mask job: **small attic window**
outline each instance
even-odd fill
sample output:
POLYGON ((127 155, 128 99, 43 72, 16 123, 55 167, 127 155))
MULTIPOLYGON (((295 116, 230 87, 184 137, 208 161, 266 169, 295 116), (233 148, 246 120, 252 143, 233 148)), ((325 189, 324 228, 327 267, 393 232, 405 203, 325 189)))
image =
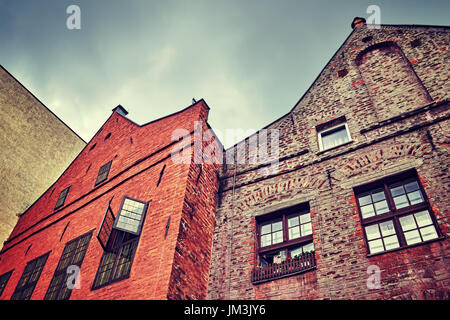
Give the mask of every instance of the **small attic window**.
POLYGON ((414 48, 418 47, 422 44, 420 39, 417 39, 413 40, 410 44, 412 48, 414 48))
POLYGON ((55 205, 55 210, 63 206, 67 197, 67 195, 69 191, 71 186, 68 187, 61 191, 60 195, 58 197, 57 201, 55 205))
POLYGON ((348 70, 345 68, 344 68, 338 71, 338 77, 341 78, 342 78, 348 74, 348 70))
POLYGON ((112 161, 113 160, 111 160, 100 168, 98 174, 95 184, 96 185, 97 185, 106 180, 108 176, 110 169, 112 161))
POLYGON ((109 133, 105 136, 104 140, 106 140, 110 138, 111 137, 111 133, 109 133))
POLYGON ((373 37, 371 36, 366 36, 368 37, 364 37, 362 40, 362 42, 366 43, 372 41, 373 39, 373 37))
POLYGON ((93 150, 96 146, 96 144, 94 144, 90 147, 89 151, 93 150))

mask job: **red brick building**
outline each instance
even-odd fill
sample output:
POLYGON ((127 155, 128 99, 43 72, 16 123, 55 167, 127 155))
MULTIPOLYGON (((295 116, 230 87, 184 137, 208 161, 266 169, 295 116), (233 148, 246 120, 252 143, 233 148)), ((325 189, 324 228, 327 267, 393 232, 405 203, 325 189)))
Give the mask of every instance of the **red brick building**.
POLYGON ((202 100, 179 112, 143 125, 138 125, 127 118, 124 107, 117 106, 110 117, 54 185, 45 192, 28 211, 24 213, 5 244, 0 257, 0 291, 2 299, 202 299, 206 296, 216 196, 218 189, 218 165, 195 163, 193 149, 194 123, 207 135, 209 106, 202 100), (174 156, 186 157, 185 163, 174 163, 174 156), (76 285, 77 290, 67 290, 69 282, 76 285), (71 282, 79 274, 79 283, 71 282), (182 133, 174 137, 174 132, 182 133))
POLYGON ((0 299, 356 299, 449 299, 449 200, 448 149, 450 144, 449 123, 449 27, 381 25, 379 29, 368 28, 362 20, 354 29, 308 90, 290 112, 247 139, 222 153, 222 147, 207 124, 208 105, 202 100, 179 112, 143 125, 138 125, 127 119, 125 110, 120 105, 60 178, 22 215, 0 254, 0 299), (275 160, 260 156, 266 148, 275 160), (188 160, 181 163, 174 161, 178 156, 188 160))

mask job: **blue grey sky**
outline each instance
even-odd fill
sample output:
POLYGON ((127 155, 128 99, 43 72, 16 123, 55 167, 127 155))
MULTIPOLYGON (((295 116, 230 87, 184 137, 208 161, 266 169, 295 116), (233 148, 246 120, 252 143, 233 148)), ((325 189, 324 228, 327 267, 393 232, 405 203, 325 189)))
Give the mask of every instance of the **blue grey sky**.
MULTIPOLYGON (((228 129, 258 130, 288 112, 305 92, 351 31, 350 23, 355 16, 369 17, 366 8, 373 3, 381 8, 381 24, 406 24, 449 25, 450 1, 442 0, 369 1, 257 0, 157 0, 122 0, 0 0, 0 63, 57 115, 85 140, 89 141, 117 104, 122 104, 129 112, 129 118, 141 124, 177 111, 191 104, 192 98, 204 98, 211 108, 209 122, 215 130, 224 133, 228 129), (68 30, 66 8, 74 3, 81 8, 81 30, 68 30)), ((222 140, 227 147, 235 142, 222 140)))

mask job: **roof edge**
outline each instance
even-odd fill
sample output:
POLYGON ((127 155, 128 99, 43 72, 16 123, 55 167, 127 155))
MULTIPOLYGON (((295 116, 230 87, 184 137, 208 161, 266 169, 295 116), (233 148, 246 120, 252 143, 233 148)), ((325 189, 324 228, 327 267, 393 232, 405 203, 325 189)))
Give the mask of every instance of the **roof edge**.
POLYGON ((22 87, 38 102, 44 107, 57 119, 65 126, 77 136, 80 140, 86 144, 88 143, 80 136, 68 125, 60 118, 50 109, 38 98, 28 89, 15 77, 2 65, 0 63, 0 68, 2 69, 10 76, 22 87))

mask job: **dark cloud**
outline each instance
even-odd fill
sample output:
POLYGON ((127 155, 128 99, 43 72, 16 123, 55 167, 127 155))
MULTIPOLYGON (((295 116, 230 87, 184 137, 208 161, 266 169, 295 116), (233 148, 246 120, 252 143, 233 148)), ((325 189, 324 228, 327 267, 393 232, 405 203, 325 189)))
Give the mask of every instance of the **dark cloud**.
MULTIPOLYGON (((0 63, 15 76, 62 119, 85 139, 89 140, 117 104, 123 104, 130 112, 129 117, 140 124, 176 111, 190 104, 192 98, 204 98, 211 107, 210 124, 223 133, 227 128, 259 129, 288 112, 308 87, 351 31, 350 23, 354 16, 366 16, 366 9, 371 1, 268 1, 260 0, 232 1, 216 0, 168 1, 44 0, 36 1, 13 0, 0 2, 0 63), (67 30, 66 25, 66 7, 75 3, 81 7, 81 30, 67 30)), ((449 3, 442 1, 379 1, 383 24, 446 24, 449 3)))

